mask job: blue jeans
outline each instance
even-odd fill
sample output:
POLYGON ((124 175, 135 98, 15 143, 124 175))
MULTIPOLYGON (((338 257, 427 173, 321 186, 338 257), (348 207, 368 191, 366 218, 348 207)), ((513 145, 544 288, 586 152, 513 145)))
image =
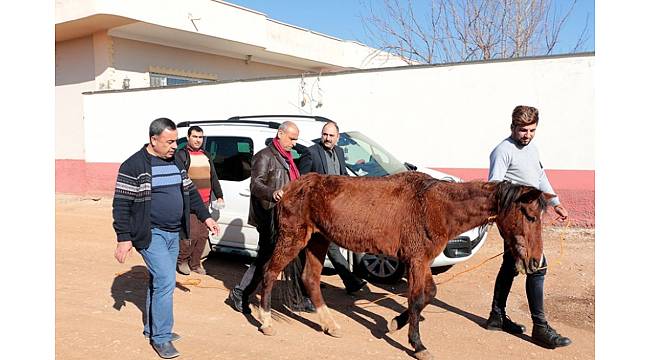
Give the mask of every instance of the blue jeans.
POLYGON ((146 297, 146 312, 144 328, 144 335, 149 336, 153 343, 159 344, 171 341, 171 336, 173 324, 173 294, 176 283, 176 266, 179 250, 179 232, 167 232, 154 227, 151 231, 152 237, 149 247, 139 251, 143 258, 149 271, 149 284, 146 297))

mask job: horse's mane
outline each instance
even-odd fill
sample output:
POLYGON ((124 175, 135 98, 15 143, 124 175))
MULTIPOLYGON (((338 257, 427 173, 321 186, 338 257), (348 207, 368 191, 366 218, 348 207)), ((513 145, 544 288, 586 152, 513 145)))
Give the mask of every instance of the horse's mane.
MULTIPOLYGON (((520 196, 524 190, 524 185, 514 184, 507 180, 503 180, 497 184, 497 212, 500 214, 507 212, 513 204, 520 196)), ((540 209, 545 210, 547 206, 547 202, 544 196, 539 196, 536 200, 540 209)))
POLYGON ((432 177, 424 179, 420 182, 420 183, 415 186, 414 186, 416 190, 416 196, 419 198, 423 198, 429 189, 435 184, 439 183, 445 180, 441 180, 432 177))

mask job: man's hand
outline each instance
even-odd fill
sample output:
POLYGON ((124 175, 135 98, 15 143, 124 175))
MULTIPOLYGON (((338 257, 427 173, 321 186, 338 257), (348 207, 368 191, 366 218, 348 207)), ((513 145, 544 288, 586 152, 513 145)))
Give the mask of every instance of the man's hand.
POLYGON ((219 210, 224 208, 225 207, 225 203, 223 198, 219 198, 211 202, 210 207, 214 210, 219 210))
POLYGON ((560 204, 559 204, 554 207, 555 212, 559 215, 558 219, 562 221, 565 221, 568 217, 568 211, 560 204))
POLYGON ((210 217, 206 219, 205 224, 209 231, 213 233, 214 235, 218 235, 220 230, 218 223, 213 219, 210 217))
POLYGON ((130 251, 133 246, 132 245, 132 241, 121 241, 123 242, 118 242, 114 255, 118 262, 120 263, 124 263, 126 258, 130 251))
POLYGON ((283 197, 283 190, 281 189, 273 192, 273 198, 276 202, 281 200, 280 199, 283 197))

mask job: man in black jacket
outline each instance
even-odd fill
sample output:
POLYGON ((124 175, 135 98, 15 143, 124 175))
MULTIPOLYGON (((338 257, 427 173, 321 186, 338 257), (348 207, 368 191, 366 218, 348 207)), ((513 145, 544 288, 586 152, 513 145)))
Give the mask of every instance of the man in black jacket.
MULTIPOLYGON (((299 167, 301 175, 311 172, 322 174, 347 176, 344 153, 342 149, 336 145, 340 137, 338 125, 333 121, 329 121, 323 126, 321 134, 321 142, 311 146, 301 159, 299 167)), ((347 262, 340 252, 338 245, 330 242, 327 254, 330 260, 343 282, 347 292, 351 294, 361 290, 366 284, 365 280, 360 279, 350 271, 347 262)), ((312 236, 323 236, 317 233, 312 236)))
POLYGON ((182 164, 173 157, 177 146, 177 132, 175 124, 167 118, 158 118, 151 123, 149 129, 149 143, 122 163, 118 172, 113 203, 113 224, 118 242, 114 255, 118 262, 123 263, 133 246, 141 254, 149 271, 149 285, 147 289, 144 334, 160 357, 165 358, 172 358, 180 355, 171 342, 178 339, 179 335, 172 333, 173 321, 173 293, 176 282, 175 271, 179 248, 179 234, 181 230, 189 235, 190 212, 195 213, 214 234, 220 232, 217 223, 211 218, 198 193, 182 164))
MULTIPOLYGON (((257 257, 242 277, 239 284, 230 290, 228 298, 235 310, 247 314, 251 312, 249 305, 249 297, 254 294, 262 278, 264 265, 271 257, 275 248, 276 240, 274 234, 274 209, 277 203, 283 196, 283 186, 299 177, 300 173, 291 155, 291 149, 295 147, 300 131, 294 122, 286 121, 279 126, 276 136, 268 146, 254 155, 252 162, 250 190, 251 194, 248 223, 256 227, 259 234, 257 257)), ((301 294, 296 294, 292 300, 297 304, 289 304, 294 310, 315 312, 315 308, 309 299, 305 296, 306 291, 299 278, 302 269, 297 269, 297 266, 293 268, 292 275, 301 287, 301 294)), ((294 262, 287 267, 294 266, 294 262)))

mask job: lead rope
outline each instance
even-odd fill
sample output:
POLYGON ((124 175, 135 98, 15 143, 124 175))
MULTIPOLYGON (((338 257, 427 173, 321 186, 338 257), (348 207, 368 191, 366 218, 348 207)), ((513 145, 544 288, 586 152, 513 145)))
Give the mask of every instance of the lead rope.
MULTIPOLYGON (((571 220, 569 218, 565 223, 565 225, 562 230, 561 232, 560 239, 560 253, 559 257, 555 260, 553 266, 561 264, 561 260, 563 259, 564 255, 564 242, 568 228, 571 224, 571 220)), ((538 269, 537 271, 540 271, 549 268, 549 264, 547 260, 547 265, 538 269)), ((555 218, 555 222, 557 222, 559 218, 555 218)))
MULTIPOLYGON (((186 279, 177 280, 176 283, 177 285, 188 286, 193 286, 199 288, 214 288, 221 289, 229 293, 229 289, 219 285, 201 285, 202 279, 198 278, 184 278, 186 279)), ((135 279, 144 280, 149 276, 143 272, 141 276, 137 276, 140 274, 127 274, 132 270, 126 270, 126 271, 114 273, 116 277, 126 275, 126 277, 130 279, 135 279)))

